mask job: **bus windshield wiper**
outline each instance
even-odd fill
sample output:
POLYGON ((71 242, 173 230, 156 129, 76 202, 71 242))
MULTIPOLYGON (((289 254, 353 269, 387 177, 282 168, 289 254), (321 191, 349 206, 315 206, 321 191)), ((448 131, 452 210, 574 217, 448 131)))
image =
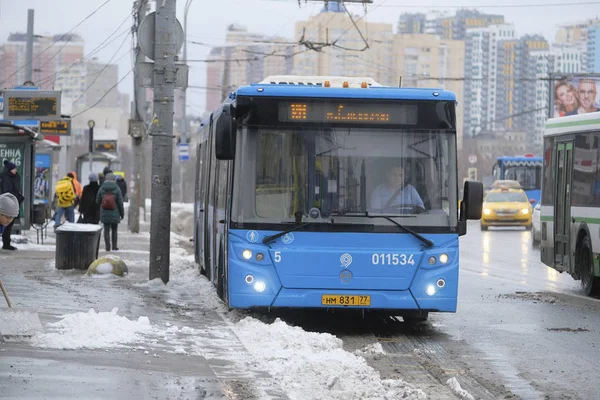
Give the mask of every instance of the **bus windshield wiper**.
POLYGON ((372 219, 377 218, 383 218, 391 222, 405 231, 411 234, 420 240, 424 243, 429 247, 433 247, 435 245, 434 242, 424 237, 418 233, 407 227, 399 223, 389 216, 385 215, 372 215, 365 211, 357 211, 359 212, 352 211, 347 213, 343 211, 334 211, 329 215, 331 216, 356 217, 367 217, 372 219))
POLYGON ((291 232, 299 230, 310 225, 316 224, 316 222, 306 222, 289 229, 288 229, 276 234, 264 237, 262 241, 263 244, 268 244, 268 243, 277 239, 291 232))

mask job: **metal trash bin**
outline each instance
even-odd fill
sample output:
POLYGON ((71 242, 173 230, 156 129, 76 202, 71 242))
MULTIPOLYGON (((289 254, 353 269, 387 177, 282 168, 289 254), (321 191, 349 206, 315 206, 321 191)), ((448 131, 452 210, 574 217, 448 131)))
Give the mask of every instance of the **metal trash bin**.
POLYGON ((90 264, 98 258, 100 240, 101 238, 102 226, 94 224, 76 224, 66 223, 55 229, 56 237, 55 268, 61 270, 74 269, 87 270, 90 264))
POLYGON ((33 224, 40 225, 44 225, 46 222, 48 214, 47 210, 48 208, 47 204, 43 203, 38 203, 40 204, 34 204, 33 207, 31 223, 33 224))

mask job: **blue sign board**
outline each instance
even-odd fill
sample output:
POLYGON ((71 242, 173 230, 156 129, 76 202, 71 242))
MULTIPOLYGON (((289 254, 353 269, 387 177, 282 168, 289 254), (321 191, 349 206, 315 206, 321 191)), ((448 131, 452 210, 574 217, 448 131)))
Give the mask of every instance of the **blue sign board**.
POLYGON ((189 160, 189 144, 185 143, 181 143, 177 145, 178 149, 179 161, 185 161, 189 160))

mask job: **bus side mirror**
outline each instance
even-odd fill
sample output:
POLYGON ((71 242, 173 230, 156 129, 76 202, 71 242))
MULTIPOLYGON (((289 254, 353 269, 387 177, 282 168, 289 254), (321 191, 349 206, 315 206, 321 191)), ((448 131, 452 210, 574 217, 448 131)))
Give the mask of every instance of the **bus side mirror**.
POLYGON ((222 112, 217 119, 215 130, 215 153, 217 160, 234 160, 235 154, 237 123, 235 119, 235 109, 233 104, 225 104, 222 112))
POLYGON ((483 191, 483 185, 481 182, 471 181, 466 181, 464 185, 463 194, 463 199, 460 205, 460 215, 458 225, 458 232, 459 236, 465 235, 467 230, 467 220, 480 220, 482 215, 483 191))
POLYGON ((466 222, 468 220, 477 220, 481 219, 483 198, 483 185, 481 182, 473 181, 466 181, 464 185, 463 194, 463 199, 461 203, 460 217, 460 221, 466 222))

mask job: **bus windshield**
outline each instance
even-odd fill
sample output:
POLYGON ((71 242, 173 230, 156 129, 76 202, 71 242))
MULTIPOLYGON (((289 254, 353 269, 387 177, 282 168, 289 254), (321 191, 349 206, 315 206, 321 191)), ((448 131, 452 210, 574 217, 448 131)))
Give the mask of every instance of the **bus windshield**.
POLYGON ((532 190, 541 188, 541 165, 537 166, 505 166, 504 176, 503 179, 508 180, 515 180, 520 183, 523 190, 532 190))
POLYGON ((421 227, 454 228, 457 223, 457 192, 455 135, 453 131, 405 130, 382 128, 357 128, 353 127, 333 128, 293 128, 287 127, 243 126, 238 136, 231 221, 241 228, 245 224, 278 224, 294 222, 294 214, 302 212, 304 222, 330 222, 321 228, 326 229, 334 216, 337 224, 340 216, 353 214, 353 218, 345 218, 344 224, 376 226, 389 226, 390 222, 383 218, 366 218, 367 215, 383 215, 401 218, 404 225, 421 227), (355 218, 362 213, 365 218, 355 218))

